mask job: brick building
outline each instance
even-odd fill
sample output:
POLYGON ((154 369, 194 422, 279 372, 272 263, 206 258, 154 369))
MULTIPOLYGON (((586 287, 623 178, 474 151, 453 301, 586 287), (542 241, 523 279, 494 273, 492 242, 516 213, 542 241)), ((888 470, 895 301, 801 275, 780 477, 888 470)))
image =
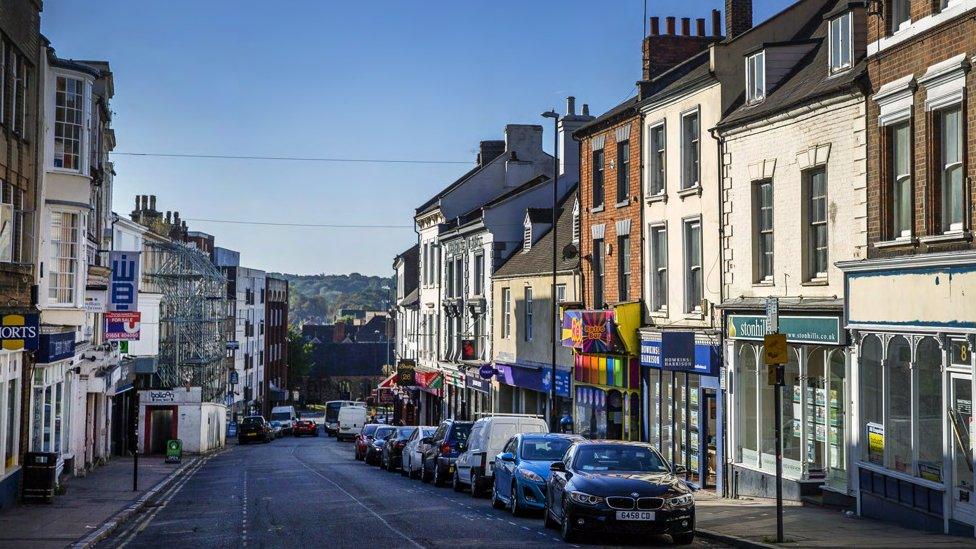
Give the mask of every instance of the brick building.
POLYGON ((288 392, 288 319, 289 285, 287 280, 268 275, 265 279, 265 319, 264 356, 265 360, 264 377, 264 385, 267 389, 267 397, 264 401, 264 417, 270 417, 270 411, 273 406, 285 403, 290 399, 288 392))
POLYGON ((844 272, 845 316, 851 332, 854 416, 851 422, 851 456, 856 468, 853 485, 862 515, 890 519, 922 529, 973 536, 976 517, 971 430, 976 312, 976 248, 972 232, 976 219, 976 187, 972 186, 976 156, 971 125, 976 113, 970 98, 976 87, 969 65, 976 48, 976 3, 969 1, 892 0, 872 5, 866 24, 868 99, 866 103, 867 179, 867 258, 838 264, 844 272))

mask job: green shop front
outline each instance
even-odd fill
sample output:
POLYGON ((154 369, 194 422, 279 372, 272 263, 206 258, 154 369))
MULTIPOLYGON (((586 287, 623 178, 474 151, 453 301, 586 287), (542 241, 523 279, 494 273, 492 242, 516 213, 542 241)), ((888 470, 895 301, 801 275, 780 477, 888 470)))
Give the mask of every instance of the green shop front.
MULTIPOLYGON (((848 375, 850 358, 838 302, 836 308, 785 310, 781 299, 778 331, 787 336, 788 352, 781 406, 783 433, 782 442, 784 499, 799 500, 805 496, 820 496, 826 501, 846 505, 851 504, 848 460, 849 398, 848 375)), ((730 400, 729 413, 729 445, 732 464, 730 485, 732 496, 775 497, 775 386, 771 385, 764 357, 763 339, 767 332, 766 315, 755 310, 726 310, 725 325, 727 339, 725 356, 730 400)))

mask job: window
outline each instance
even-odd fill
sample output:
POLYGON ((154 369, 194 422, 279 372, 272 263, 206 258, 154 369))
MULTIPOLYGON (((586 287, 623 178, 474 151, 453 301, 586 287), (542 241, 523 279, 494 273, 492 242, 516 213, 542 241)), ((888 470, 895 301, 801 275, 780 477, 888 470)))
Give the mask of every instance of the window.
POLYGON ((502 337, 508 339, 511 334, 511 292, 510 288, 502 288, 502 337))
POLYGON ((25 136, 27 109, 26 109, 28 81, 28 66, 26 60, 20 55, 13 53, 10 60, 10 66, 13 70, 12 78, 13 84, 13 92, 12 96, 14 104, 11 109, 13 118, 12 120, 14 132, 22 136, 25 136))
POLYGON ((602 309, 604 302, 604 266, 605 256, 604 243, 603 239, 595 239, 593 242, 593 255, 592 259, 593 281, 593 309, 602 309))
POLYGON ((593 152, 592 157, 593 166, 592 167, 592 207, 596 208, 604 205, 605 196, 604 185, 604 150, 602 149, 593 152))
POLYGON ((625 140, 617 143, 617 190, 616 199, 617 203, 622 203, 627 201, 629 196, 630 174, 630 157, 629 140, 625 140))
POLYGON ((557 284, 556 289, 556 302, 557 304, 565 302, 566 298, 566 284, 557 284))
POLYGON ((826 174, 822 168, 808 174, 807 181, 807 216, 808 220, 807 235, 808 270, 807 278, 825 278, 827 274, 828 261, 827 230, 827 204, 826 195, 827 191, 826 174))
POLYGON ((764 50, 751 56, 746 59, 746 90, 747 102, 751 103, 760 101, 765 98, 766 91, 765 82, 765 63, 764 50))
POLYGON ((918 461, 914 475, 932 480, 941 481, 943 456, 942 449, 943 417, 942 402, 942 353, 934 338, 925 338, 919 343, 916 353, 916 375, 918 380, 917 395, 918 422, 917 433, 918 461))
POLYGON ((49 269, 49 299, 53 302, 59 304, 73 304, 75 300, 78 257, 79 247, 78 242, 79 220, 79 214, 60 211, 53 211, 52 215, 51 228, 51 259, 49 269))
POLYGON ((22 253, 23 249, 22 241, 23 227, 21 207, 23 207, 23 191, 6 182, 1 182, 2 186, 2 196, 0 196, 0 262, 23 261, 22 253))
POLYGON ((473 283, 474 291, 474 295, 479 296, 484 296, 484 254, 476 254, 474 257, 474 266, 473 270, 474 272, 473 276, 474 278, 473 283))
POLYGON ((890 32, 894 33, 904 28, 907 28, 911 23, 911 0, 889 0, 891 9, 890 18, 890 32))
POLYGON ((699 185, 700 138, 699 115, 697 111, 683 115, 682 120, 682 178, 681 185, 682 189, 687 189, 699 185))
POLYGON ((954 232, 963 230, 964 194, 962 154, 962 146, 963 137, 962 132, 961 109, 958 105, 935 113, 938 118, 939 134, 939 140, 941 151, 941 171, 940 175, 941 199, 941 228, 943 232, 954 232))
POLYGON ((524 325, 525 323, 524 334, 525 341, 532 341, 533 337, 533 289, 527 286, 524 290, 524 325))
POLYGON ((617 241, 617 261, 618 283, 618 301, 627 301, 629 298, 629 291, 631 275, 630 246, 630 239, 629 235, 619 235, 617 241))
POLYGON ((449 298, 454 296, 453 280, 454 282, 454 264, 453 260, 449 260, 446 265, 446 282, 445 295, 449 298))
POLYGON ((667 232, 664 226, 650 227, 651 259, 651 306, 653 311, 667 311, 667 232))
POLYGON ((651 128, 649 136, 650 154, 649 191, 649 195, 656 195, 663 194, 665 190, 666 172, 666 141, 665 126, 663 123, 651 128))
POLYGON ((888 416, 885 428, 885 439, 886 467, 911 475, 912 454, 911 441, 912 403, 911 354, 908 341, 903 336, 896 336, 889 343, 886 365, 886 403, 888 410, 888 416))
POLYGON ((852 14, 848 12, 830 21, 830 33, 829 37, 830 59, 830 71, 835 72, 851 67, 852 63, 852 28, 851 26, 852 14))
POLYGON ((20 401, 19 379, 15 378, 7 381, 7 387, 4 416, 6 421, 5 430, 4 462, 5 470, 8 471, 17 464, 20 418, 19 419, 20 401))
POLYGON ((532 225, 528 215, 527 215, 524 221, 523 238, 523 246, 522 253, 525 253, 531 250, 532 240, 532 225))
POLYGON ((578 198, 574 202, 573 214, 572 221, 573 224, 572 229, 572 242, 577 245, 580 241, 581 226, 580 221, 580 207, 578 198))
POLYGON ((912 235, 912 198, 910 126, 907 121, 893 126, 888 130, 890 145, 889 152, 891 159, 891 201, 892 237, 897 238, 906 238, 912 235))
POLYGON ((685 292, 686 300, 685 311, 690 313, 701 312, 703 285, 702 271, 701 230, 701 220, 688 220, 684 224, 685 284, 685 292))
POLYGON ((774 253, 773 224, 773 193, 772 182, 768 180, 757 183, 754 188, 754 200, 756 215, 755 221, 757 246, 757 280, 762 281, 773 281, 774 253))
POLYGON ((421 252, 421 280, 422 284, 426 286, 428 283, 429 276, 428 255, 428 244, 424 242, 421 252))
POLYGON ((462 297, 464 289, 463 281, 464 283, 463 261, 461 257, 457 257, 454 261, 454 274, 455 278, 454 283, 454 296, 458 298, 462 297))

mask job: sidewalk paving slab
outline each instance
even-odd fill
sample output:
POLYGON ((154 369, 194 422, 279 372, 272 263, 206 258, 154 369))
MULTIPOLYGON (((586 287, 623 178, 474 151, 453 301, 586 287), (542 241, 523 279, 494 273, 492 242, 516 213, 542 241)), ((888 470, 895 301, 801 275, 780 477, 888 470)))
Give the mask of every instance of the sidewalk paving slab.
POLYGON ((130 507, 144 496, 169 478, 175 471, 190 464, 194 459, 184 459, 183 464, 166 464, 163 457, 139 457, 139 491, 132 491, 132 479, 133 459, 128 457, 114 457, 108 463, 92 470, 87 476, 70 478, 65 484, 66 490, 64 494, 56 496, 52 504, 20 504, 0 513, 0 548, 63 548, 96 531, 118 514, 130 507))
POLYGON ((704 490, 696 493, 696 525, 701 535, 739 547, 936 547, 976 547, 976 539, 946 535, 905 528, 893 523, 849 515, 841 510, 810 505, 801 505, 794 502, 784 502, 783 520, 786 543, 775 545, 776 523, 776 501, 757 498, 724 499, 704 490))

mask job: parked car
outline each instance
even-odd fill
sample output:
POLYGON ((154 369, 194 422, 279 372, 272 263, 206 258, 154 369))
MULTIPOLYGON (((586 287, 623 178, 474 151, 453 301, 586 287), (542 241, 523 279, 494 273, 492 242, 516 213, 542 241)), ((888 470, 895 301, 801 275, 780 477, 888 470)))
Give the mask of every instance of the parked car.
POLYGON ((492 482, 494 459, 511 437, 519 433, 549 433, 548 424, 544 419, 538 416, 511 414, 495 414, 478 419, 473 425, 465 447, 457 458, 451 484, 455 491, 461 491, 465 486, 469 486, 471 495, 477 498, 492 482))
POLYGON ((282 428, 279 423, 273 422, 268 422, 270 428, 272 432, 272 440, 276 439, 282 436, 282 428))
POLYGON ((245 444, 254 441, 260 441, 264 443, 270 442, 273 438, 273 432, 271 427, 262 416, 247 416, 242 419, 238 428, 238 440, 239 444, 245 444))
POLYGON ((381 425, 374 423, 363 425, 361 432, 356 435, 355 442, 355 460, 364 460, 368 445, 372 442, 375 431, 381 425))
POLYGON ((572 443, 583 438, 577 435, 549 433, 547 434, 519 434, 509 439, 503 449, 495 458, 493 466, 494 478, 491 494, 492 506, 497 509, 508 508, 516 517, 529 510, 543 510, 545 503, 545 484, 550 474, 550 464, 561 460, 572 443))
POLYGON ((318 436, 318 431, 316 423, 312 420, 304 419, 297 419, 293 428, 293 435, 296 437, 305 435, 318 436))
POLYGON ((684 467, 673 467, 650 444, 618 441, 579 441, 572 445, 562 461, 550 464, 551 474, 546 484, 545 523, 547 527, 560 527, 563 540, 571 543, 579 533, 587 532, 642 534, 669 534, 676 545, 685 545, 693 542, 695 535, 695 507, 692 489, 676 475, 684 473, 684 467))
POLYGON ((424 440, 428 447, 423 456, 423 466, 422 479, 426 482, 433 481, 436 486, 440 486, 446 483, 454 474, 455 461, 466 442, 474 422, 450 419, 442 422, 432 436, 424 440))
POLYGON ((413 432, 403 449, 401 455, 401 473, 412 478, 417 478, 422 474, 423 468, 423 453, 430 444, 423 444, 423 439, 431 437, 436 430, 436 427, 428 426, 422 426, 413 432))
POLYGON ((379 465, 381 456, 386 439, 391 436, 396 432, 397 428, 393 426, 379 425, 374 433, 373 438, 367 445, 364 460, 367 464, 375 465, 379 465))
POLYGON ((367 422, 366 415, 366 407, 361 403, 354 403, 354 404, 343 406, 340 410, 338 416, 338 430, 335 435, 337 440, 353 440, 355 436, 367 422))
POLYGON ((417 430, 417 426, 401 426, 396 428, 396 432, 386 440, 381 456, 381 464, 387 471, 392 472, 398 469, 402 466, 402 452, 408 440, 417 430))
POLYGON ((299 417, 293 406, 277 406, 272 409, 270 418, 272 426, 276 427, 276 432, 280 435, 288 434, 289 435, 293 434, 294 423, 299 417))
MULTIPOLYGON (((357 404, 357 401, 343 400, 338 400, 336 401, 330 401, 325 404, 324 430, 328 436, 334 436, 337 434, 339 425, 338 418, 339 412, 343 406, 357 404)), ((364 405, 364 403, 358 403, 364 405)))

